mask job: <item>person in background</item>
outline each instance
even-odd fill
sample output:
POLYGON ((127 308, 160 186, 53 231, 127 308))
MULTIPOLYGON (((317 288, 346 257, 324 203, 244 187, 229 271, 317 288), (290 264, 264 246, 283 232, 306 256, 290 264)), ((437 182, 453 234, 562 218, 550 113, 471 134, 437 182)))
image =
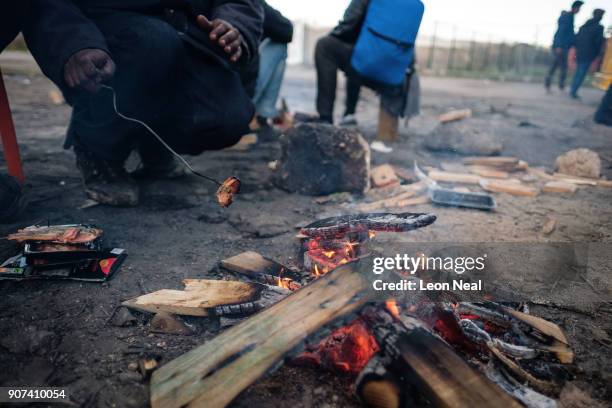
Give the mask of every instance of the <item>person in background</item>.
POLYGON ((574 44, 575 31, 574 30, 574 17, 580 10, 584 2, 582 1, 574 1, 570 11, 562 11, 561 15, 558 20, 558 27, 554 37, 552 48, 554 60, 545 81, 545 88, 550 92, 553 78, 557 69, 559 69, 559 86, 560 90, 564 91, 567 73, 568 55, 569 50, 574 44))
POLYGON ((346 107, 343 117, 343 124, 351 124, 359 97, 361 83, 355 75, 351 75, 350 62, 353 48, 359 36, 364 19, 368 8, 369 0, 352 0, 345 12, 343 18, 339 23, 328 35, 323 37, 317 42, 315 50, 315 62, 317 74, 317 95, 316 106, 320 122, 333 123, 333 110, 335 101, 337 82, 337 70, 341 70, 347 74, 346 95, 346 107))
POLYGON ((142 127, 120 118, 114 110, 113 97, 115 93, 118 112, 147 123, 177 152, 185 154, 199 154, 203 151, 221 149, 232 145, 251 130, 249 126, 254 116, 254 107, 233 67, 248 64, 257 53, 263 24, 263 11, 258 0, 127 0, 119 1, 97 0, 33 0, 24 30, 27 45, 44 73, 61 89, 66 100, 73 108, 67 135, 66 147, 74 147, 77 165, 81 173, 86 194, 99 203, 111 205, 136 205, 139 200, 139 186, 123 165, 133 150, 137 150, 142 161, 138 177, 169 178, 182 174, 182 168, 170 153, 142 127), (105 89, 102 85, 109 85, 115 90, 105 89))
POLYGON ((600 23, 605 12, 601 9, 595 9, 592 18, 587 21, 579 30, 575 38, 576 58, 576 70, 574 74, 570 92, 570 96, 575 99, 579 98, 577 93, 588 73, 591 65, 595 59, 603 54, 603 46, 605 41, 604 34, 604 27, 600 23))
POLYGON ((408 90, 410 69, 406 71, 406 75, 403 82, 398 85, 389 85, 375 80, 365 79, 355 71, 351 64, 354 48, 360 36, 371 0, 352 0, 345 12, 343 18, 339 23, 328 35, 321 38, 317 43, 315 49, 315 63, 317 75, 317 91, 316 108, 319 116, 318 121, 325 123, 333 123, 333 114, 336 94, 337 80, 337 71, 341 69, 346 75, 346 94, 345 109, 340 124, 344 126, 353 126, 357 124, 355 113, 361 86, 365 85, 376 91, 380 96, 382 108, 390 115, 396 118, 404 115, 408 90))
POLYGON ((259 60, 257 64, 257 73, 255 85, 252 97, 256 112, 260 135, 271 135, 272 131, 270 122, 279 117, 279 112, 277 108, 277 103, 284 76, 288 51, 288 44, 293 40, 293 26, 292 22, 275 9, 262 0, 264 12, 263 33, 262 41, 259 47, 259 60))

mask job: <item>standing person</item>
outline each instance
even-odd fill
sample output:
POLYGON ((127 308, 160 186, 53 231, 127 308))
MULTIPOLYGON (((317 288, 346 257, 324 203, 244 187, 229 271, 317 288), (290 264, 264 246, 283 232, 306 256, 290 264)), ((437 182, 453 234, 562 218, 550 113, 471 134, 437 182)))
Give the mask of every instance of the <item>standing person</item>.
POLYGON ((571 87, 570 96, 575 99, 579 98, 577 93, 588 73, 590 67, 594 60, 603 53, 604 40, 604 27, 600 23, 604 15, 605 11, 601 9, 595 9, 593 13, 593 17, 586 22, 579 30, 575 38, 576 58, 577 63, 571 87))
POLYGON ((99 203, 113 205, 137 205, 139 198, 139 187, 123 165, 133 150, 138 150, 142 164, 140 175, 165 179, 174 176, 179 165, 168 151, 140 126, 120 118, 113 109, 113 97, 115 93, 119 112, 147 123, 175 150, 184 154, 199 154, 205 150, 221 149, 234 144, 249 130, 249 124, 254 116, 254 107, 232 66, 248 64, 257 53, 262 29, 263 13, 258 0, 127 0, 119 1, 97 0, 32 0, 24 34, 29 48, 42 70, 62 91, 66 100, 73 108, 67 135, 67 147, 74 146, 77 166, 82 175, 86 195, 99 203), (112 86, 114 91, 102 88, 103 83, 112 86))
POLYGON ((574 30, 574 17, 580 10, 584 2, 582 1, 574 1, 570 11, 562 11, 561 15, 558 20, 558 27, 554 37, 552 48, 554 60, 545 81, 545 88, 550 92, 553 77, 557 69, 560 69, 559 80, 559 87, 562 92, 564 90, 567 73, 568 57, 569 50, 574 44, 575 31, 574 30))
POLYGON ((288 51, 288 44, 293 40, 293 24, 277 10, 262 1, 264 10, 263 40, 259 48, 259 62, 257 79, 253 99, 256 111, 258 123, 261 128, 261 132, 271 132, 270 121, 275 119, 280 115, 276 106, 284 76, 288 51))

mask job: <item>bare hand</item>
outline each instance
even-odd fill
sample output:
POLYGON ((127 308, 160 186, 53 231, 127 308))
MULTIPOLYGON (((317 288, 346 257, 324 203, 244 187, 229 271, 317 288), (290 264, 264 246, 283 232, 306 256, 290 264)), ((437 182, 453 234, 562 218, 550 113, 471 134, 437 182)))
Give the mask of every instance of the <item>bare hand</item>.
POLYGON ((108 53, 100 49, 84 49, 77 52, 70 57, 64 68, 64 78, 69 87, 74 88, 81 87, 89 92, 94 93, 100 89, 100 85, 113 77, 115 70, 115 65, 108 53))
POLYGON ((216 19, 209 21, 204 15, 197 15, 197 24, 205 31, 209 32, 209 38, 223 49, 225 53, 229 55, 231 62, 237 62, 242 55, 242 37, 239 31, 229 23, 220 19, 216 19))

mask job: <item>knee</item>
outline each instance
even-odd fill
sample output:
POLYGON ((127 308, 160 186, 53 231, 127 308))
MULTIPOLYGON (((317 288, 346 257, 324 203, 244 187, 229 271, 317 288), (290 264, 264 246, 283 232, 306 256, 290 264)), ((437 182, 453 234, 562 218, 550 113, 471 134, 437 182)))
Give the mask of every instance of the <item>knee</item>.
POLYGON ((315 60, 322 58, 329 53, 330 49, 334 46, 333 45, 335 39, 329 35, 321 38, 317 41, 315 48, 315 60))
POLYGON ((179 65, 183 55, 183 44, 175 29, 165 22, 156 18, 144 16, 138 16, 141 18, 135 18, 127 25, 118 28, 107 37, 113 56, 117 64, 118 70, 140 72, 147 72, 145 76, 149 82, 162 80, 179 65))

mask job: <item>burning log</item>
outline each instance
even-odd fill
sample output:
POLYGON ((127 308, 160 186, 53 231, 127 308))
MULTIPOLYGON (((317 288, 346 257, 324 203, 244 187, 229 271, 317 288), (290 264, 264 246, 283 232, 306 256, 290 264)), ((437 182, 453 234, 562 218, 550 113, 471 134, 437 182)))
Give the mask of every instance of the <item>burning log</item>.
POLYGON ((292 290, 298 290, 301 286, 299 283, 300 275, 286 267, 255 252, 251 251, 247 251, 238 255, 225 259, 220 262, 220 266, 228 271, 244 275, 256 281, 261 283, 283 287, 292 290))
POLYGON ((443 407, 474 407, 478 406, 521 407, 521 405, 479 373, 473 369, 443 341, 432 333, 419 321, 412 317, 401 315, 399 321, 394 319, 384 310, 377 310, 366 314, 382 353, 390 359, 390 367, 398 377, 413 382, 435 405, 443 407))
POLYGON ((305 338, 316 333, 325 325, 354 313, 375 297, 377 293, 369 290, 371 284, 367 279, 371 265, 370 258, 339 267, 330 273, 297 291, 278 303, 231 328, 206 343, 170 362, 153 373, 150 385, 152 408, 168 408, 189 406, 223 407, 230 403, 235 397, 258 378, 274 367, 292 350, 299 346, 305 338))
POLYGON ((404 390, 401 390, 396 379, 387 369, 380 356, 375 355, 359 375, 355 383, 355 394, 365 403, 370 407, 379 408, 398 408, 406 404, 403 404, 402 391, 405 391, 405 384, 402 384, 404 390))
POLYGON ((328 218, 317 221, 301 229, 301 233, 307 236, 314 238, 332 239, 344 236, 350 233, 369 231, 394 232, 405 232, 420 228, 431 224, 436 221, 436 216, 432 214, 412 213, 403 213, 399 214, 387 213, 371 213, 369 214, 359 214, 328 218))

